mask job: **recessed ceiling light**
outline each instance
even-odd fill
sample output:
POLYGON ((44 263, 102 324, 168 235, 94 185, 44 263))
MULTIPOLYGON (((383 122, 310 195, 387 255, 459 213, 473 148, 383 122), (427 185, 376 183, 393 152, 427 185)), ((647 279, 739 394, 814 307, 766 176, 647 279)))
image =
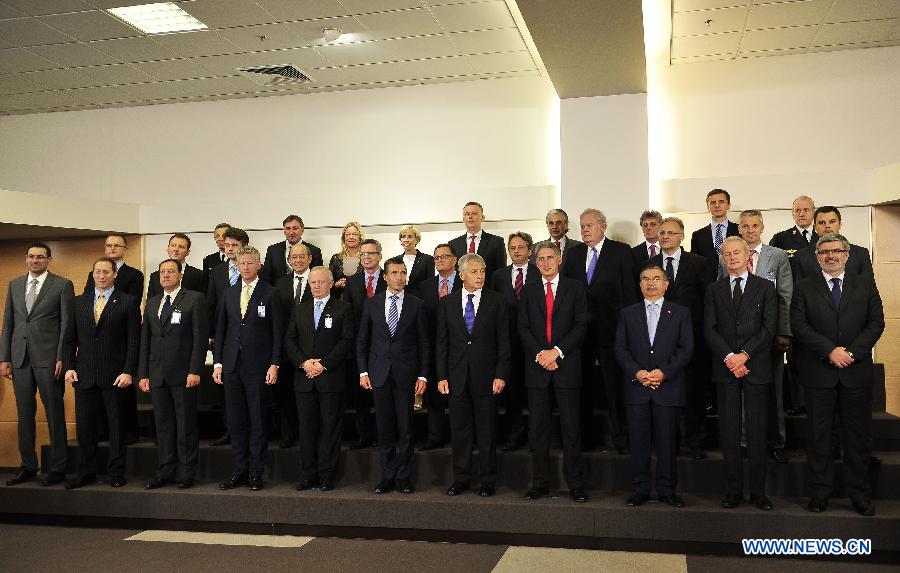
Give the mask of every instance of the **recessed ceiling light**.
POLYGON ((342 30, 338 28, 328 27, 323 29, 323 35, 326 42, 333 42, 341 38, 342 34, 342 30))
POLYGON ((208 27, 172 2, 155 3, 107 9, 109 13, 133 27, 146 34, 157 34, 188 31, 207 29, 208 27))

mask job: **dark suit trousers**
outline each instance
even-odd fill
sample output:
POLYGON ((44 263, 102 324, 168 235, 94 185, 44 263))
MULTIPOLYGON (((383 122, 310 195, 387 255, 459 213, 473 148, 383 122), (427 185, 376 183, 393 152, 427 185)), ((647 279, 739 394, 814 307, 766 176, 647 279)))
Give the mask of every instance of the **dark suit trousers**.
POLYGON ((737 379, 726 383, 717 383, 718 403, 720 418, 720 441, 725 460, 726 494, 743 495, 743 458, 740 446, 742 423, 742 400, 746 415, 746 430, 750 463, 750 495, 762 496, 765 492, 765 483, 767 468, 767 456, 766 433, 769 395, 770 391, 769 385, 761 384, 746 384, 737 379))
POLYGON ((346 399, 355 412, 354 418, 357 435, 357 439, 363 442, 374 442, 374 428, 372 412, 374 393, 362 388, 359 383, 359 372, 357 368, 355 359, 349 357, 347 368, 347 390, 346 399))
POLYGON ((239 356, 234 371, 223 376, 228 416, 228 425, 232 442, 231 447, 233 467, 233 474, 247 474, 258 477, 262 476, 265 467, 268 445, 266 410, 266 392, 265 374, 251 374, 243 371, 239 356))
POLYGON ((289 362, 283 362, 279 371, 278 381, 273 388, 277 410, 280 420, 281 439, 285 440, 298 438, 298 409, 294 389, 295 367, 289 362))
POLYGON ((18 443, 22 468, 36 472, 38 468, 38 461, 35 449, 35 435, 36 393, 39 392, 46 414, 51 444, 51 453, 50 468, 42 468, 49 472, 65 473, 67 457, 67 437, 64 407, 64 381, 54 378, 54 368, 42 368, 32 367, 27 358, 23 368, 15 368, 13 372, 13 383, 18 419, 18 443))
POLYGON ((505 410, 505 422, 508 442, 513 442, 527 437, 527 426, 525 422, 524 410, 527 404, 527 392, 524 382, 524 370, 525 358, 519 344, 513 343, 510 377, 503 392, 498 397, 505 410))
POLYGON ((496 480, 496 424, 497 398, 490 391, 472 392, 471 381, 467 381, 462 392, 449 394, 449 409, 453 466, 455 482, 470 483, 472 471, 472 448, 476 437, 479 450, 479 465, 480 481, 481 485, 494 484, 496 480))
POLYGON ((397 384, 390 374, 383 387, 374 387, 372 391, 375 407, 380 461, 383 479, 408 479, 410 475, 410 467, 413 451, 411 434, 414 396, 414 382, 407 388, 397 384))
POLYGON ((587 447, 604 445, 604 429, 599 419, 594 414, 594 409, 598 406, 601 393, 605 394, 607 404, 612 444, 617 447, 625 447, 628 443, 628 432, 624 409, 620 367, 612 348, 598 348, 595 341, 588 338, 582 349, 583 384, 581 388, 581 420, 582 438, 587 447), (594 367, 595 359, 599 365, 599 373, 594 367))
POLYGON ((159 462, 157 477, 164 480, 181 483, 195 479, 199 450, 199 442, 197 424, 197 387, 189 388, 183 385, 173 386, 164 385, 151 388, 151 392, 157 436, 159 462))
POLYGON ((800 344, 796 338, 793 338, 787 352, 787 367, 789 384, 790 402, 792 408, 805 407, 806 403, 805 398, 805 389, 801 382, 801 376, 796 361, 795 356, 799 355, 800 344))
POLYGON ((552 414, 551 391, 555 396, 559 412, 561 437, 564 453, 564 477, 569 489, 579 489, 584 487, 582 451, 581 446, 580 410, 579 403, 581 396, 580 389, 560 388, 552 384, 546 388, 528 388, 529 426, 529 438, 533 453, 533 487, 550 487, 550 447, 552 414))
MULTIPOLYGON (((119 402, 118 406, 119 422, 123 440, 127 443, 136 441, 138 437, 137 398, 137 394, 136 383, 122 389, 120 389, 114 394, 119 402)), ((111 427, 112 422, 108 420, 108 423, 111 427)))
POLYGON ((108 441, 109 445, 108 474, 112 477, 124 476, 126 468, 126 442, 123 434, 119 412, 121 402, 118 394, 123 390, 116 388, 102 389, 98 388, 84 389, 76 387, 75 391, 76 409, 76 432, 80 453, 80 458, 77 472, 79 476, 95 475, 97 470, 96 455, 98 440, 98 418, 104 413, 108 423, 108 441))
POLYGON ((710 357, 705 345, 700 344, 696 348, 686 371, 686 406, 683 410, 685 432, 684 441, 689 447, 703 447, 707 434, 707 408, 711 382, 710 377, 710 357))
POLYGON ((626 405, 629 425, 630 451, 630 462, 633 491, 649 494, 651 490, 651 438, 656 447, 657 457, 655 486, 657 494, 669 496, 675 493, 677 482, 677 455, 678 447, 677 432, 681 408, 677 407, 663 406, 650 402, 626 405))
POLYGON ((843 484, 845 492, 851 499, 870 499, 870 488, 868 477, 872 439, 872 387, 848 388, 839 383, 836 387, 830 388, 805 387, 807 414, 807 459, 810 496, 827 501, 834 491, 834 464, 832 455, 833 429, 835 422, 835 409, 839 409, 843 440, 843 484))
MULTIPOLYGON (((427 441, 434 443, 445 444, 449 439, 449 422, 447 412, 448 404, 448 400, 447 396, 440 393, 437 388, 437 384, 432 383, 427 386, 425 394, 425 402, 427 409, 427 441)), ((436 375, 432 373, 430 380, 436 380, 436 375)))
POLYGON ((326 478, 333 478, 337 470, 340 458, 344 413, 343 409, 344 392, 320 392, 314 387, 310 392, 295 392, 296 406, 300 419, 299 443, 301 467, 300 480, 312 480, 326 478))

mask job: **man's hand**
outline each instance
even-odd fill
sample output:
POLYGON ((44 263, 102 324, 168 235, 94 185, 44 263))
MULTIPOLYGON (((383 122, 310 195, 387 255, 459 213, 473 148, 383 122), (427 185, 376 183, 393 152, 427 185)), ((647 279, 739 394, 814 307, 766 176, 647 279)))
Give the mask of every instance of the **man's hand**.
POLYGON ((731 372, 734 373, 736 369, 742 367, 750 357, 747 354, 743 352, 732 354, 732 355, 725 359, 724 362, 731 372))
POLYGON ((199 375, 193 374, 188 374, 186 381, 186 388, 192 388, 199 385, 201 379, 199 375))
POLYGON ((449 392, 449 385, 448 380, 445 379, 438 382, 438 391, 442 394, 447 395, 449 392))
POLYGON ((144 378, 139 380, 138 386, 140 390, 146 393, 150 392, 150 381, 148 378, 144 378))
POLYGON ((7 377, 12 377, 12 367, 11 362, 0 362, 0 375, 7 377))
POLYGON ((650 384, 653 388, 658 388, 665 379, 666 377, 663 371, 657 368, 650 372, 648 376, 650 384))
POLYGON ((746 376, 750 373, 749 369, 746 368, 746 366, 741 366, 732 371, 733 375, 737 378, 741 378, 746 376))
POLYGON ((65 374, 65 382, 71 384, 78 383, 78 378, 76 370, 67 370, 65 374))
POLYGON ((835 347, 829 355, 829 362, 839 368, 844 368, 852 364, 854 360, 846 350, 844 347, 835 347))
POLYGON ((790 347, 791 341, 791 337, 787 336, 777 335, 775 337, 775 344, 776 348, 778 348, 780 352, 784 352, 790 347))
POLYGON ((415 388, 415 395, 420 396, 424 394, 426 387, 426 382, 417 378, 415 388))
POLYGON ((132 384, 132 375, 125 373, 121 373, 116 379, 113 386, 120 388, 126 388, 132 384))
POLYGON ((559 352, 554 348, 550 348, 552 349, 543 350, 537 354, 536 358, 539 364, 546 369, 549 364, 556 361, 559 357, 559 352))
POLYGON ((545 367, 545 370, 550 371, 554 371, 559 369, 558 363, 555 360, 545 367))
POLYGON ((270 365, 267 371, 265 380, 265 384, 269 385, 273 385, 277 382, 279 366, 275 365, 270 365))
POLYGON ((213 380, 216 384, 222 385, 223 384, 222 375, 222 369, 221 367, 218 367, 214 368, 212 376, 213 380))
POLYGON ((60 378, 62 374, 62 370, 63 366, 62 361, 57 360, 55 367, 55 372, 54 376, 55 380, 60 378))
POLYGON ((498 378, 494 378, 492 385, 492 391, 494 395, 498 394, 504 390, 506 384, 504 380, 498 378))
POLYGON ((364 376, 360 376, 360 386, 364 389, 368 390, 372 390, 372 385, 370 379, 368 375, 364 376))
POLYGON ((647 371, 642 369, 635 373, 634 378, 636 380, 644 386, 648 386, 650 383, 649 375, 651 374, 647 371))
POLYGON ((307 359, 301 366, 308 378, 312 379, 322 374, 326 370, 321 364, 319 359, 307 359))

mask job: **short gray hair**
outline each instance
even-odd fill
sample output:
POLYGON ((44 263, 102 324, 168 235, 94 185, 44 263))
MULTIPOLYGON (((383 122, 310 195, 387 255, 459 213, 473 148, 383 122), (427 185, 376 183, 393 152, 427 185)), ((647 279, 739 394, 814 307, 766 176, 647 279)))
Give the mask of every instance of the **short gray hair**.
POLYGON ((671 216, 665 218, 661 221, 660 226, 667 223, 673 223, 677 224, 683 233, 685 228, 683 220, 677 217, 671 216))
POLYGON ((254 247, 250 245, 245 245, 240 248, 237 253, 237 257, 247 254, 254 256, 257 261, 261 261, 261 256, 259 251, 254 247))
POLYGON ((312 274, 312 272, 324 272, 328 278, 328 282, 332 283, 334 282, 333 273, 328 267, 324 266, 317 266, 310 269, 309 273, 312 274))
POLYGON ((580 217, 585 217, 583 216, 591 215, 595 216, 598 222, 602 224, 606 223, 607 221, 605 214, 601 211, 597 209, 591 208, 587 208, 581 213, 580 217))
POLYGON ((748 243, 740 236, 729 236, 724 239, 722 243, 720 249, 720 253, 725 247, 726 243, 733 242, 739 242, 743 247, 748 254, 750 250, 748 243))
POLYGON ((476 253, 468 253, 459 258, 458 264, 458 268, 460 272, 468 270, 468 265, 472 262, 479 262, 485 266, 485 261, 481 256, 476 253))
POLYGON ((759 217, 762 221, 763 215, 761 211, 757 209, 749 209, 741 212, 739 216, 740 218, 749 217, 759 217))
POLYGON ((553 241, 545 240, 540 242, 535 245, 534 250, 535 256, 539 253, 541 249, 551 249, 556 256, 561 256, 561 250, 553 241))
POLYGON ((550 216, 558 214, 563 216, 565 222, 568 227, 569 222, 569 218, 567 213, 563 209, 555 208, 557 209, 552 209, 546 214, 545 219, 545 224, 550 216))
POLYGON ((846 237, 838 233, 829 233, 824 235, 817 240, 816 246, 816 250, 818 250, 819 246, 824 243, 833 242, 842 242, 842 249, 849 251, 850 249, 850 243, 846 237))

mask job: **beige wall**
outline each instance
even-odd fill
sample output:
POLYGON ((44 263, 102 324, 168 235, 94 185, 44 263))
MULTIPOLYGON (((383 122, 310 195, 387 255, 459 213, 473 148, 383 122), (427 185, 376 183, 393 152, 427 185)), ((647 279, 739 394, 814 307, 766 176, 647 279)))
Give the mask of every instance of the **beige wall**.
POLYGON ((900 344, 898 340, 900 336, 900 206, 875 206, 874 210, 873 232, 874 238, 874 267, 877 283, 884 307, 886 329, 876 348, 876 361, 884 363, 886 378, 886 408, 889 413, 900 415, 900 344))

